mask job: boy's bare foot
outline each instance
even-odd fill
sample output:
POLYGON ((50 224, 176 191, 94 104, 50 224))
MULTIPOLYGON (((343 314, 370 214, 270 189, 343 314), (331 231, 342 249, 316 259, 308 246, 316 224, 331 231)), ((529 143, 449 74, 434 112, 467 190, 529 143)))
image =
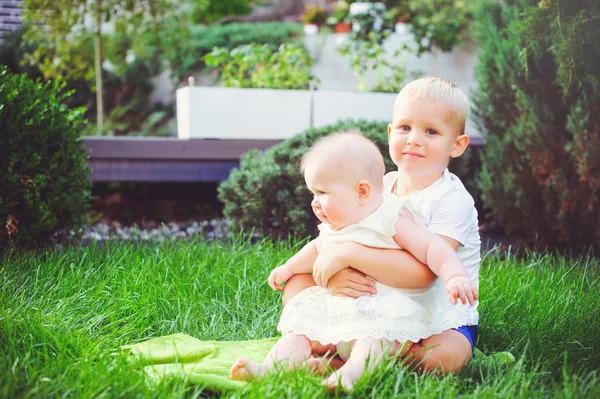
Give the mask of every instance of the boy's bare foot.
POLYGON ((244 358, 238 358, 232 366, 230 370, 230 375, 231 379, 235 380, 244 381, 249 381, 256 378, 262 377, 267 371, 264 365, 244 358))
POLYGON ((332 391, 336 389, 340 384, 345 391, 350 392, 352 391, 355 382, 361 377, 364 372, 364 369, 357 372, 348 367, 345 366, 334 372, 327 378, 321 383, 326 386, 328 389, 332 391))

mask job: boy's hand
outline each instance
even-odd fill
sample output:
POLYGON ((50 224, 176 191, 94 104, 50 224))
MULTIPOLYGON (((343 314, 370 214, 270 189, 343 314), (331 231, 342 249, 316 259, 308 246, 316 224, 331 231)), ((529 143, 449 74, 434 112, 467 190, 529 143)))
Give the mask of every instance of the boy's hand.
POLYGON ((272 270, 268 278, 268 283, 270 287, 274 290, 283 290, 283 287, 285 284, 293 275, 288 266, 284 264, 284 265, 279 266, 272 270))
POLYGON ((340 271, 350 266, 343 258, 345 242, 344 244, 333 245, 328 247, 324 250, 320 251, 313 265, 313 277, 317 285, 324 288, 327 288, 327 284, 331 277, 340 271))
POLYGON ((446 286, 447 294, 449 299, 452 304, 456 304, 459 298, 463 304, 467 303, 472 306, 478 298, 478 289, 473 282, 468 276, 456 276, 451 278, 446 282, 446 286))
POLYGON ((350 267, 344 269, 332 276, 328 283, 327 289, 335 296, 344 296, 354 298, 376 294, 375 281, 368 277, 363 273, 350 267))

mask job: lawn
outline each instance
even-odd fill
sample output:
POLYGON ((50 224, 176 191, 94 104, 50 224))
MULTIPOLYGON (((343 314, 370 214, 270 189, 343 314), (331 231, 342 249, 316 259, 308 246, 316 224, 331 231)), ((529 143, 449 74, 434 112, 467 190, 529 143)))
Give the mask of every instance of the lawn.
MULTIPOLYGON (((177 381, 164 382, 153 388, 146 386, 142 367, 128 362, 117 350, 121 345, 173 333, 185 333, 203 340, 243 340, 277 336, 276 326, 281 307, 279 294, 271 291, 266 283, 267 272, 293 253, 299 244, 263 242, 253 244, 240 239, 231 242, 175 241, 158 244, 135 244, 114 242, 82 248, 67 248, 44 254, 7 254, 1 259, 0 280, 0 397, 95 397, 195 397, 208 395, 202 388, 177 381)), ((415 373, 401 365, 385 364, 357 385, 353 397, 512 397, 516 398, 549 397, 600 397, 600 262, 590 257, 570 259, 559 256, 532 254, 519 258, 509 255, 503 259, 492 252, 485 255, 482 263, 479 348, 485 353, 508 350, 517 356, 517 363, 507 368, 469 366, 459 375, 440 377, 415 373)), ((316 378, 304 373, 266 377, 232 396, 242 397, 328 397, 316 378)))

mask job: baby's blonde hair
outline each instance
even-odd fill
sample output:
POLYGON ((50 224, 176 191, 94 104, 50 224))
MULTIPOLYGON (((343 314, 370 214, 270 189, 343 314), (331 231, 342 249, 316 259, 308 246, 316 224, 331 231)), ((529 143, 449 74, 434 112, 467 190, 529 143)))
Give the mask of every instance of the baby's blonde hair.
POLYGON ((398 96, 405 94, 415 98, 426 98, 434 101, 441 100, 449 104, 455 111, 461 125, 461 129, 460 134, 464 134, 464 130, 469 108, 469 102, 467 94, 450 81, 442 78, 434 77, 425 77, 410 82, 403 87, 398 96))
POLYGON ((342 132, 334 132, 316 142, 302 158, 300 164, 300 169, 303 175, 308 165, 316 161, 324 161, 333 162, 335 166, 341 172, 351 172, 352 176, 356 181, 365 180, 369 182, 376 190, 383 190, 383 184, 382 179, 385 172, 385 166, 383 158, 379 149, 372 141, 362 135, 360 131, 356 130, 349 130, 342 132))

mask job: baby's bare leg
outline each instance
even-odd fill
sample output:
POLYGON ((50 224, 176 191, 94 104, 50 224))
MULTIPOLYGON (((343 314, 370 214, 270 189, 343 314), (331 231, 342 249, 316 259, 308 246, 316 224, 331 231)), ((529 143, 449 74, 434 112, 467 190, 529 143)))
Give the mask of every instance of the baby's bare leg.
POLYGON ((260 378, 275 368, 275 364, 281 364, 285 369, 299 366, 305 360, 310 356, 311 350, 311 343, 306 336, 287 333, 273 346, 263 364, 258 363, 245 358, 238 358, 230 370, 230 377, 235 380, 239 380, 248 381, 256 378, 260 378))
POLYGON ((413 344, 408 342, 403 345, 396 341, 391 342, 385 339, 364 338, 355 342, 348 360, 345 365, 333 373, 326 379, 323 382, 328 388, 334 390, 340 383, 346 391, 351 391, 356 381, 361 378, 366 371, 371 371, 383 361, 384 356, 394 356, 399 352, 405 352, 413 344))
POLYGON ((300 292, 309 287, 316 286, 316 284, 311 274, 296 274, 290 278, 286 284, 283 290, 282 301, 285 306, 294 296, 296 296, 300 292))
POLYGON ((438 335, 434 335, 423 340, 422 345, 416 345, 412 347, 407 358, 409 363, 418 368, 425 371, 432 371, 436 373, 444 374, 455 373, 460 371, 464 365, 468 363, 472 357, 472 348, 470 343, 466 337, 458 331, 452 330, 447 330, 438 335))

